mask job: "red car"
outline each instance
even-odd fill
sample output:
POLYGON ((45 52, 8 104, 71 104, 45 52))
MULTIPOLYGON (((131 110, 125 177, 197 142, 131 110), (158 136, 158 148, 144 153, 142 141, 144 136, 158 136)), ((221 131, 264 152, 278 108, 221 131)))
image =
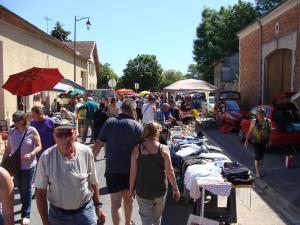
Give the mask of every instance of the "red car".
POLYGON ((271 120, 272 125, 271 134, 271 140, 272 146, 291 145, 300 145, 300 122, 299 113, 295 105, 291 102, 291 98, 296 92, 287 92, 279 95, 273 100, 273 104, 257 106, 251 109, 250 113, 248 114, 248 118, 242 121, 239 133, 239 137, 241 141, 244 141, 247 134, 250 126, 251 120, 255 118, 256 113, 259 107, 263 107, 265 110, 265 117, 271 120))
POLYGON ((225 100, 219 103, 218 106, 217 110, 215 113, 217 121, 218 121, 223 125, 227 125, 225 126, 230 127, 230 130, 239 130, 240 124, 242 120, 246 117, 248 113, 248 109, 242 102, 233 100, 225 100))

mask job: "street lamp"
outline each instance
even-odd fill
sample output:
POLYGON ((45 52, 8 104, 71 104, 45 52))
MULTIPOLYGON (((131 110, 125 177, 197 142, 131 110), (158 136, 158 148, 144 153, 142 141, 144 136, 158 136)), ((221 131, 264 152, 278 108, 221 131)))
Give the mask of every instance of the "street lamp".
POLYGON ((75 15, 74 22, 74 82, 76 82, 76 25, 77 21, 81 21, 82 20, 87 19, 86 26, 88 31, 89 29, 90 31, 91 22, 90 24, 89 17, 87 17, 77 18, 75 15))

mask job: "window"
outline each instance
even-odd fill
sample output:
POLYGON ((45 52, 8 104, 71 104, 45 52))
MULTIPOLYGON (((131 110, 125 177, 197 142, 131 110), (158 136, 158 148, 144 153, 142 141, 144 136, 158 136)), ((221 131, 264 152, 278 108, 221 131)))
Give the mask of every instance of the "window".
POLYGON ((95 68, 94 63, 90 62, 88 62, 88 74, 90 75, 94 75, 94 70, 95 68))
POLYGON ((94 75, 94 65, 95 64, 91 63, 91 75, 94 75))
POLYGON ((245 106, 239 102, 233 101, 226 101, 226 110, 229 111, 243 111, 245 110, 245 106))

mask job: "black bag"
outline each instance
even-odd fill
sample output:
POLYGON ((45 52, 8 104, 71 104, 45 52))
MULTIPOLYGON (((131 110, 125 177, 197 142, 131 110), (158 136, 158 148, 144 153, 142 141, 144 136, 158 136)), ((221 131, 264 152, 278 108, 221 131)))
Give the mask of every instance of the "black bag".
POLYGON ((248 168, 244 167, 241 166, 241 167, 234 168, 226 170, 224 168, 223 172, 223 176, 227 178, 228 179, 230 179, 232 177, 245 177, 249 176, 250 172, 248 168))
POLYGON ((27 133, 27 129, 26 129, 23 136, 18 148, 17 149, 11 156, 6 156, 8 157, 4 158, 1 164, 2 167, 8 171, 11 176, 15 176, 20 172, 21 166, 21 146, 25 137, 26 133, 27 133))

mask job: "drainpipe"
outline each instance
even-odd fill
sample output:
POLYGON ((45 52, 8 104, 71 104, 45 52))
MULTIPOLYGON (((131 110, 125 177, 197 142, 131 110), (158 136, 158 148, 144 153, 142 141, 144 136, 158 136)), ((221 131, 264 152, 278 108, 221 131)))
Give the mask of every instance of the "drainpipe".
MULTIPOLYGON (((296 47, 294 55, 295 59, 295 65, 293 65, 294 67, 294 74, 292 82, 293 86, 292 84, 292 88, 293 90, 291 91, 298 91, 298 88, 296 86, 296 81, 297 71, 296 69, 298 65, 300 68, 300 66, 298 60, 299 56, 297 53, 299 50, 298 51, 299 44, 299 42, 298 44, 300 38, 299 35, 299 27, 300 23, 299 16, 300 15, 299 8, 299 0, 297 0, 297 29, 296 34, 297 32, 296 37, 296 47), (298 64, 296 63, 298 62, 298 64)), ((300 76, 300 74, 297 75, 300 76)))
POLYGON ((262 48, 263 34, 261 21, 259 18, 258 24, 259 22, 260 32, 260 75, 261 79, 260 94, 261 96, 260 100, 260 104, 263 104, 264 100, 264 96, 265 82, 264 76, 265 72, 263 75, 263 63, 262 48))

